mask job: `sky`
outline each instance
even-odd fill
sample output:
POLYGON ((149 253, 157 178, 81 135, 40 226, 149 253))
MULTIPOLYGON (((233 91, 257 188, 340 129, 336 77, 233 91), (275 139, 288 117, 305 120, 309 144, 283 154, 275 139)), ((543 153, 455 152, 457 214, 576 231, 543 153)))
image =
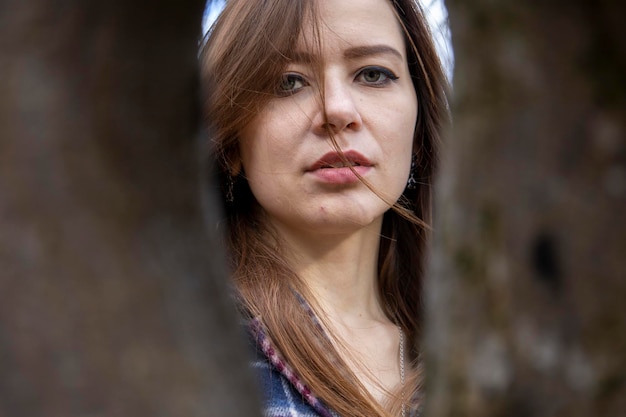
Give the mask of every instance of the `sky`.
MULTIPOLYGON (((447 17, 447 11, 442 0, 419 0, 424 8, 427 20, 428 20, 434 37, 436 47, 450 81, 452 81, 452 77, 454 64, 454 58, 450 38, 450 32, 447 17)), ((205 10, 203 21, 203 31, 206 32, 224 6, 224 0, 214 0, 205 10)))
POLYGON ((449 80, 452 81, 453 70, 454 66, 454 58, 450 35, 450 29, 448 23, 448 13, 442 0, 420 0, 424 7, 426 17, 429 22, 437 50, 448 76, 449 80))

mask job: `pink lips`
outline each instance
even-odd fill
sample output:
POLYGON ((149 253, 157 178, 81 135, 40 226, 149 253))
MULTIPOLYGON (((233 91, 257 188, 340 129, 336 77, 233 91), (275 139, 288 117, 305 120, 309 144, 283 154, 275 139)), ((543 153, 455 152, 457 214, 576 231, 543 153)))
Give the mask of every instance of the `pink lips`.
POLYGON ((353 170, 363 177, 374 165, 364 156, 356 151, 344 151, 345 159, 352 165, 352 169, 344 165, 344 161, 338 152, 330 152, 324 155, 311 166, 307 171, 313 175, 319 180, 325 183, 334 184, 351 184, 359 181, 353 170))

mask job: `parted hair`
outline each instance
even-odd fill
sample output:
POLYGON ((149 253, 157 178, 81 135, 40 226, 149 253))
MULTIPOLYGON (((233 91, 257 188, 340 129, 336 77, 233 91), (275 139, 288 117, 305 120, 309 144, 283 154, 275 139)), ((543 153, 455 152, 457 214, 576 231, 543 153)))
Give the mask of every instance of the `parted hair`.
POLYGON ((319 16, 316 0, 228 0, 225 9, 210 29, 201 51, 201 58, 206 124, 211 136, 212 155, 227 218, 227 238, 234 286, 241 313, 262 319, 265 330, 282 355, 314 393, 341 416, 399 416, 402 400, 413 408, 420 397, 420 341, 422 316, 422 282, 431 215, 432 183, 437 168, 440 133, 449 121, 447 94, 448 85, 421 8, 414 0, 390 0, 404 34, 410 73, 417 96, 418 112, 413 142, 417 187, 405 190, 398 202, 390 202, 390 209, 384 214, 378 262, 378 292, 388 319, 401 327, 406 335, 411 366, 407 376, 404 395, 392 393, 390 404, 378 404, 342 359, 325 331, 313 321, 302 306, 298 294, 310 302, 313 310, 323 318, 307 288, 282 256, 282 242, 265 221, 265 213, 252 194, 242 170, 239 152, 239 133, 274 96, 275 90, 306 25, 311 25, 311 48, 320 47, 314 38, 319 29, 319 16), (227 194, 232 192, 234 202, 227 202, 227 194))

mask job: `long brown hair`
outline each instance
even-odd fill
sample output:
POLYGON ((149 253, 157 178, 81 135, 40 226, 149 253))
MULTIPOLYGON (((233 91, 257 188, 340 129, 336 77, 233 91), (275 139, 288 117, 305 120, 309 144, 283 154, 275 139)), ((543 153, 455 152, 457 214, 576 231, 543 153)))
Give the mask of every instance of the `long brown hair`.
MULTIPOLYGON (((384 408, 375 401, 342 360, 330 341, 303 309, 297 293, 311 300, 306 287, 281 256, 281 242, 264 221, 264 213, 252 194, 241 171, 238 134, 274 95, 275 88, 301 35, 303 23, 311 22, 315 34, 318 18, 315 0, 229 0, 225 9, 209 32, 202 53, 202 70, 205 92, 205 108, 206 122, 211 135, 217 175, 222 187, 222 196, 228 220, 228 236, 233 272, 233 280, 242 311, 262 320, 268 334, 285 358, 315 394, 330 407, 342 416, 397 416, 403 399, 397 392, 394 401, 384 408), (231 205, 225 200, 232 193, 235 202, 231 205), (231 190, 228 185, 231 178, 235 180, 231 190)), ((415 178, 418 182, 416 189, 406 189, 401 197, 384 216, 380 244, 378 268, 378 289, 386 315, 403 329, 409 342, 408 350, 413 371, 405 387, 404 400, 418 398, 419 383, 418 364, 422 314, 422 280, 425 248, 429 233, 427 225, 431 220, 432 180, 437 166, 440 132, 448 120, 447 82, 421 9, 415 0, 390 0, 404 33, 409 67, 418 102, 418 113, 414 137, 415 178)))

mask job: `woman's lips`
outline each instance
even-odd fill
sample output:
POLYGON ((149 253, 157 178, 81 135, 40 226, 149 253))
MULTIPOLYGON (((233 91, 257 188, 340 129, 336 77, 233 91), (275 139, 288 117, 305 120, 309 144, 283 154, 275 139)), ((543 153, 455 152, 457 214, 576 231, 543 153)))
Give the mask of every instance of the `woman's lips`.
POLYGON ((363 176, 372 168, 373 164, 364 156, 358 152, 354 151, 347 151, 343 153, 344 158, 337 152, 330 152, 324 155, 313 164, 307 171, 309 173, 324 183, 335 184, 351 184, 360 181, 355 172, 363 176), (347 162, 351 166, 346 165, 347 162))

